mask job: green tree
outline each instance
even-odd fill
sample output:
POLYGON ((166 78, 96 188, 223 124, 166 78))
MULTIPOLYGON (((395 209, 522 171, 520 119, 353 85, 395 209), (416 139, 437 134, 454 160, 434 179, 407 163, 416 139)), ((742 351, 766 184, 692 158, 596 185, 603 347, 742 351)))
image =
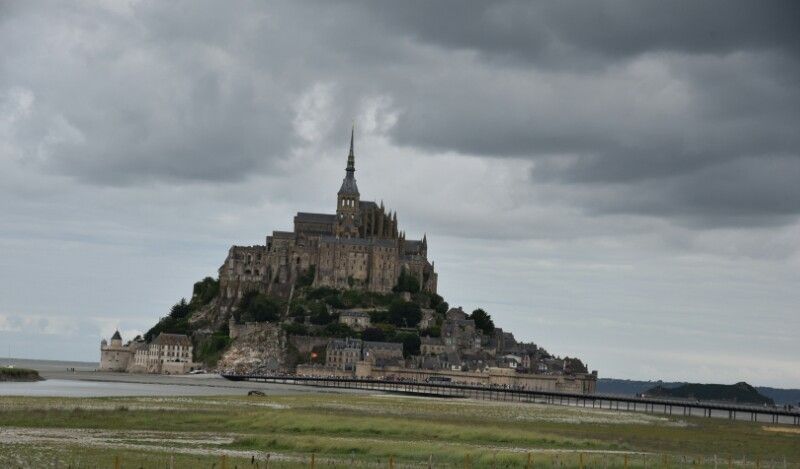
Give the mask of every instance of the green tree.
POLYGON ((376 327, 370 327, 362 331, 362 339, 366 341, 373 341, 380 342, 385 340, 386 336, 385 332, 381 329, 376 327))
POLYGON ((493 333, 495 327, 490 315, 484 310, 479 308, 473 311, 469 318, 475 322, 476 328, 482 331, 486 334, 490 334, 493 333))
POLYGON ((343 292, 341 296, 341 301, 345 308, 351 308, 359 306, 363 304, 364 298, 362 292, 355 290, 348 290, 343 292))
POLYGON ((344 308, 345 306, 339 294, 331 294, 324 298, 325 303, 329 305, 334 308, 344 308))
POLYGON ((149 342, 161 333, 189 334, 189 330, 188 319, 193 311, 191 306, 184 297, 179 302, 172 306, 168 315, 162 318, 149 330, 145 334, 144 339, 149 342))
POLYGON ((189 317, 192 313, 192 309, 187 302, 185 298, 183 298, 170 309, 169 317, 177 320, 189 317))
POLYGON ((336 289, 328 287, 320 287, 313 289, 309 290, 306 294, 306 298, 310 300, 318 299, 322 299, 328 296, 333 295, 338 295, 340 292, 336 289))
POLYGON ((334 322, 325 326, 323 330, 323 335, 329 337, 337 337, 341 338, 350 337, 357 337, 358 333, 345 324, 336 322, 334 322))
POLYGON ((333 320, 333 316, 329 313, 328 308, 323 302, 315 301, 310 304, 310 320, 312 324, 321 325, 325 325, 331 323, 333 320))
POLYGON ((307 335, 308 331, 307 327, 303 324, 292 322, 293 323, 285 324, 281 327, 285 330, 287 334, 296 335, 307 335))
POLYGON ((419 335, 413 333, 404 332, 396 334, 395 341, 403 343, 403 355, 406 357, 420 354, 421 340, 419 335))
POLYGON ((240 315, 243 321, 248 322, 261 322, 276 321, 280 319, 280 305, 276 301, 265 294, 254 292, 249 292, 243 296, 239 306, 240 315))
POLYGON ((422 314, 420 306, 415 303, 398 300, 391 304, 389 310, 389 322, 394 325, 400 327, 416 327, 421 320, 422 314))
POLYGON ((420 291, 420 284, 418 279, 414 275, 410 274, 406 271, 405 267, 403 267, 398 278, 397 285, 393 289, 393 291, 398 292, 405 292, 416 293, 420 291))
POLYGON ((200 281, 195 283, 193 287, 193 292, 192 303, 196 302, 200 305, 205 305, 211 302, 219 293, 219 281, 211 277, 207 277, 200 281))

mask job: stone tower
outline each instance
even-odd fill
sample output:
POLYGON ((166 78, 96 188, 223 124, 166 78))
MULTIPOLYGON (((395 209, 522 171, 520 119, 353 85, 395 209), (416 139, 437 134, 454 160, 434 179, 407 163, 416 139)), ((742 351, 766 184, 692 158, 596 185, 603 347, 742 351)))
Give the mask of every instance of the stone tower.
POLYGON ((360 196, 354 175, 355 170, 354 157, 354 125, 351 131, 351 139, 345 177, 337 196, 337 207, 336 214, 337 218, 335 228, 335 236, 345 238, 358 237, 360 224, 359 209, 360 196))

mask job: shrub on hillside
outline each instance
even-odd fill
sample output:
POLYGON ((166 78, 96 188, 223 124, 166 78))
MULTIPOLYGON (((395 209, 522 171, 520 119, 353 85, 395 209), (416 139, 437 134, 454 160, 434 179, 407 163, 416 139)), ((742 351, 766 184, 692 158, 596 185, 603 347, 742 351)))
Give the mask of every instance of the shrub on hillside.
POLYGON ((473 311, 469 318, 473 320, 475 323, 476 328, 482 331, 487 335, 493 333, 495 327, 490 315, 484 310, 479 308, 473 311))
POLYGON ((205 305, 211 302, 219 293, 219 281, 211 277, 206 277, 201 281, 194 283, 193 290, 192 302, 201 305, 205 305))
POLYGON ((278 302, 265 294, 252 291, 245 294, 239 304, 239 314, 243 322, 261 322, 276 321, 280 319, 280 306, 278 302))
POLYGON ((416 303, 403 301, 399 300, 392 303, 389 308, 388 317, 390 323, 398 327, 416 327, 421 320, 422 314, 420 306, 416 303))
POLYGON ((403 292, 416 293, 420 291, 420 284, 418 279, 413 275, 407 272, 406 268, 402 268, 399 276, 397 284, 392 291, 399 292, 403 292))

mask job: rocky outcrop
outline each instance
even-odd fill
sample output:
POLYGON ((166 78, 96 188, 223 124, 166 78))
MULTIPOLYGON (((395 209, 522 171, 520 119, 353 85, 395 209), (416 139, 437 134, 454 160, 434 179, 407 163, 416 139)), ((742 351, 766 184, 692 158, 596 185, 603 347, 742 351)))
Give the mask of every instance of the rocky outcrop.
POLYGON ((211 333, 219 329, 228 319, 220 314, 219 298, 217 296, 207 304, 203 306, 191 315, 189 319, 189 324, 192 330, 204 333, 211 333))
POLYGON ((224 373, 250 374, 280 372, 287 372, 292 366, 289 358, 287 337, 285 332, 279 324, 265 322, 263 323, 249 323, 244 327, 237 329, 238 333, 233 342, 217 364, 217 370, 224 373))

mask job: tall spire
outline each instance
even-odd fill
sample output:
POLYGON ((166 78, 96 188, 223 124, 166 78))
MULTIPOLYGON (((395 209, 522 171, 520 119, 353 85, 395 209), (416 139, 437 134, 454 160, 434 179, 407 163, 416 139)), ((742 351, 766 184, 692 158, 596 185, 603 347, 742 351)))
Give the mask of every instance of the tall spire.
POLYGON ((340 195, 353 195, 358 196, 359 194, 354 175, 355 170, 354 157, 354 123, 351 132, 350 148, 347 161, 346 174, 341 187, 338 193, 340 195))
POLYGON ((354 122, 351 128, 351 137, 349 153, 348 158, 346 171, 351 172, 355 171, 354 158, 354 122))

